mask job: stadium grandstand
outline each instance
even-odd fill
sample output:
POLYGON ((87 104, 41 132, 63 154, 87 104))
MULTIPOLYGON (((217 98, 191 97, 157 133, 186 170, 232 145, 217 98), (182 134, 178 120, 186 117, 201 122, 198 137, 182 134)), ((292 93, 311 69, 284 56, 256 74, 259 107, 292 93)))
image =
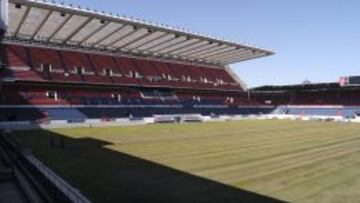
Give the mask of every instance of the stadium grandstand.
POLYGON ((350 122, 360 122, 360 76, 340 77, 339 83, 306 83, 297 85, 249 87, 230 69, 232 64, 269 56, 276 53, 261 48, 158 23, 43 0, 0 0, 1 31, 0 56, 0 202, 199 202, 328 202, 321 198, 343 197, 358 198, 359 178, 359 126, 350 122), (147 125, 143 124, 165 123, 202 122, 205 121, 233 121, 182 125, 147 125), (279 121, 278 119, 297 120, 338 121, 343 123, 279 121), (350 184, 356 185, 354 190, 347 190, 350 184), (328 190, 336 190, 340 192, 329 195, 328 190), (354 179, 356 183, 348 182, 354 179))
POLYGON ((151 23, 145 21, 42 1, 11 0, 8 5, 8 20, 4 18, 6 28, 1 45, 1 92, 0 121, 34 121, 63 120, 71 122, 82 122, 87 119, 101 119, 110 120, 126 117, 147 117, 157 114, 186 114, 193 113, 205 115, 234 114, 255 114, 259 112, 268 112, 271 108, 254 106, 254 102, 248 100, 245 84, 228 68, 230 64, 273 54, 273 52, 214 37, 193 33, 179 28, 151 23))
POLYGON ((202 116, 237 115, 255 115, 279 112, 293 112, 283 106, 296 107, 294 114, 314 114, 350 117, 359 110, 358 77, 342 77, 338 83, 292 85, 275 87, 267 86, 249 89, 231 69, 231 64, 275 54, 274 52, 220 38, 192 32, 188 30, 129 17, 120 16, 51 2, 39 1, 10 0, 2 2, 2 31, 3 35, 1 45, 0 122, 24 122, 47 123, 55 122, 82 123, 89 121, 113 121, 124 118, 134 118, 138 119, 160 115, 181 115, 194 114, 202 116))
POLYGON ((321 83, 278 86, 264 86, 251 89, 251 98, 263 104, 271 104, 277 106, 278 108, 275 112, 280 113, 300 115, 300 114, 313 115, 336 116, 340 116, 349 118, 360 113, 360 84, 357 76, 352 76, 350 77, 341 77, 338 83, 335 82, 331 83, 321 83))

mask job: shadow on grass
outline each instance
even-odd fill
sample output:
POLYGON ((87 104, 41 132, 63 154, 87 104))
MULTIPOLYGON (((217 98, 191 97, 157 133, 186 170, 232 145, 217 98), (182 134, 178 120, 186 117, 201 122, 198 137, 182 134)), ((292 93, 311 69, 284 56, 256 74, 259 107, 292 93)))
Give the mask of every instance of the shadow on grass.
POLYGON ((37 156, 53 170, 80 190, 94 202, 194 202, 215 203, 222 202, 226 203, 235 202, 282 202, 282 201, 244 190, 220 183, 215 181, 200 177, 134 156, 116 151, 107 148, 111 143, 90 138, 78 139, 74 139, 49 131, 37 130, 22 132, 20 131, 16 134, 24 144, 31 148, 35 155, 37 156))

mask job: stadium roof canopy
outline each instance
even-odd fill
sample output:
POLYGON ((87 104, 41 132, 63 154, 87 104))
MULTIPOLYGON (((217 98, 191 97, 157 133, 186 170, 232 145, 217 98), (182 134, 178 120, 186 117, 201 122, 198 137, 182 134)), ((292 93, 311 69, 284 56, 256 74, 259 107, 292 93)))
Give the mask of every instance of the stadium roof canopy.
POLYGON ((9 22, 6 35, 4 40, 20 41, 24 41, 46 45, 54 45, 79 49, 83 49, 110 52, 114 54, 126 54, 166 59, 181 60, 205 64, 224 65, 261 57, 273 54, 273 52, 258 48, 215 37, 195 33, 188 30, 170 26, 132 18, 100 12, 64 4, 44 1, 28 0, 9 0, 9 22))

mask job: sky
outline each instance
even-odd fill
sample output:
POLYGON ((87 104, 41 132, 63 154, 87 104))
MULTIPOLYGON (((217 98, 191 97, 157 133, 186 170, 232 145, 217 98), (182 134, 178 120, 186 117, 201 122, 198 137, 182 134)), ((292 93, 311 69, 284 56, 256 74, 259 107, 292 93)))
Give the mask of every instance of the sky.
POLYGON ((79 5, 93 9, 125 15, 186 28, 202 33, 219 36, 271 50, 277 52, 273 56, 257 59, 231 65, 232 68, 249 87, 254 87, 264 85, 275 85, 298 84, 306 80, 313 82, 337 82, 340 76, 360 75, 360 1, 356 0, 244 0, 121 0, 63 0, 67 4, 79 5))

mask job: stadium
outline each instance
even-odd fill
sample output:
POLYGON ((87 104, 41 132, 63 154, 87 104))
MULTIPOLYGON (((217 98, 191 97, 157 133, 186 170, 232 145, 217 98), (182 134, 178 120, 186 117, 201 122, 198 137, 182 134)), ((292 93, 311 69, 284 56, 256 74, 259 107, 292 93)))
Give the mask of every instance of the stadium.
POLYGON ((176 27, 48 1, 30 0, 1 0, 0 101, 0 202, 356 202, 360 201, 359 157, 360 121, 360 76, 341 77, 337 83, 316 83, 248 88, 239 75, 232 70, 230 65, 273 55, 274 51, 194 32, 176 27))

